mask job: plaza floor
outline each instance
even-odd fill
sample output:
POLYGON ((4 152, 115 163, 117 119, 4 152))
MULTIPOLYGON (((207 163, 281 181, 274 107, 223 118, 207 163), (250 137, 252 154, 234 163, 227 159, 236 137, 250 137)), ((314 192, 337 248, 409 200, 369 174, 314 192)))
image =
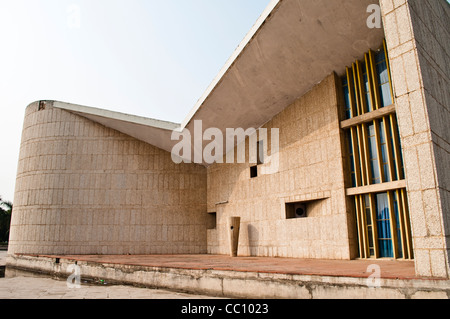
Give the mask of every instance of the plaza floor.
POLYGON ((336 277, 349 277, 366 278, 372 274, 373 265, 379 266, 381 278, 390 279, 416 279, 414 261, 380 260, 322 260, 258 257, 243 257, 233 258, 228 256, 216 255, 72 255, 65 255, 63 256, 40 256, 42 257, 59 258, 68 260, 89 262, 101 264, 110 264, 152 267, 185 269, 206 270, 219 270, 243 272, 271 273, 276 274, 329 276, 336 277))

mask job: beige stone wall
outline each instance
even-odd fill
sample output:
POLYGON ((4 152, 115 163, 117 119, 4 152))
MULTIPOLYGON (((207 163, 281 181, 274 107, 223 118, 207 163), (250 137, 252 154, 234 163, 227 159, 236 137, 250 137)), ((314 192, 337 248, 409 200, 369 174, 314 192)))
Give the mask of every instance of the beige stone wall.
POLYGON ((450 108, 450 33, 448 28, 450 19, 450 7, 445 0, 381 0, 387 44, 390 56, 399 126, 404 154, 408 193, 414 241, 414 245, 417 273, 424 276, 449 277, 450 217, 450 108))
POLYGON ((206 168, 189 164, 174 165, 169 153, 81 117, 53 107, 48 102, 45 110, 38 111, 38 104, 34 103, 26 109, 17 179, 9 249, 9 253, 44 254, 149 254, 206 253, 206 168))
POLYGON ((239 249, 239 256, 263 256, 334 259, 349 259, 356 239, 350 238, 348 222, 352 220, 351 213, 346 212, 346 203, 338 112, 335 76, 331 75, 309 92, 283 111, 264 126, 269 129, 280 128, 280 169, 278 173, 250 179, 250 166, 247 153, 247 164, 216 164, 208 168, 208 212, 217 212, 217 226, 215 230, 208 230, 208 252, 215 254, 228 254, 227 219, 231 216, 241 216, 241 231, 239 249), (323 199, 312 206, 308 217, 304 219, 285 219, 285 202, 313 200, 323 199))

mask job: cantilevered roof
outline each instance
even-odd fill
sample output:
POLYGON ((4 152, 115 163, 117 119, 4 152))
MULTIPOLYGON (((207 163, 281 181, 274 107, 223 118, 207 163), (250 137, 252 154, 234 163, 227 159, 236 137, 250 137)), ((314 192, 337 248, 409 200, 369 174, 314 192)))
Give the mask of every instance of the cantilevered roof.
POLYGON ((367 13, 367 9, 370 4, 378 4, 378 0, 272 0, 269 5, 183 122, 178 124, 59 102, 55 102, 53 106, 65 109, 170 152, 177 141, 171 141, 172 130, 180 131, 186 128, 193 132, 194 120, 203 120, 203 130, 211 127, 220 128, 224 133, 226 128, 259 128, 333 72, 340 74, 354 61, 362 58, 363 53, 381 46, 384 35, 384 29, 368 29, 367 20, 371 13, 367 13))

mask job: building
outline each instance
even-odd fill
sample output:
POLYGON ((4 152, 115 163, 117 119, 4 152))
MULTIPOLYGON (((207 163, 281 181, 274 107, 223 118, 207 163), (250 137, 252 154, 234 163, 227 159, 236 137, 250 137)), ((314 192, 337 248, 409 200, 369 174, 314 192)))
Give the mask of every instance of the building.
MULTIPOLYGON (((444 0, 380 0, 349 0, 317 1, 311 0, 273 0, 183 123, 171 123, 55 101, 37 101, 26 109, 18 170, 9 250, 9 254, 228 254, 228 217, 241 216, 239 255, 342 260, 361 258, 385 258, 414 260, 417 276, 449 279, 450 215, 450 82, 450 5, 444 0), (279 129, 279 148, 275 155, 269 136, 260 146, 271 156, 278 155, 278 170, 269 174, 260 174, 271 164, 261 159, 252 165, 247 151, 245 163, 174 163, 171 153, 178 141, 171 140, 172 132, 186 129, 194 133, 197 120, 202 120, 201 135, 207 128, 216 128, 223 132, 228 128, 254 128, 279 129), (376 27, 378 8, 382 23, 376 27)), ((192 154, 200 145, 192 144, 192 154)), ((239 148, 234 144, 226 152, 239 148)))

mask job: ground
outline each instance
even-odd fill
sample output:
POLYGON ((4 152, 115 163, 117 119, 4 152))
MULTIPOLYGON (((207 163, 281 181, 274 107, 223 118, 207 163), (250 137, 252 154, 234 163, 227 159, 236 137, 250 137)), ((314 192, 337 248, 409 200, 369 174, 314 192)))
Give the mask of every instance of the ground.
MULTIPOLYGON (((149 289, 137 288, 129 286, 104 286, 82 285, 81 288, 68 289, 66 281, 60 281, 47 278, 25 277, 16 277, 14 278, 0 278, 0 300, 3 299, 212 299, 210 297, 172 292, 164 290, 149 289)), ((0 266, 4 266, 7 253, 6 251, 0 251, 0 266)))
POLYGON ((211 299, 213 298, 197 295, 192 295, 161 290, 137 288, 129 286, 86 286, 82 285, 80 289, 69 289, 65 281, 59 281, 47 278, 15 277, 17 278, 0 278, 0 299, 211 299))

